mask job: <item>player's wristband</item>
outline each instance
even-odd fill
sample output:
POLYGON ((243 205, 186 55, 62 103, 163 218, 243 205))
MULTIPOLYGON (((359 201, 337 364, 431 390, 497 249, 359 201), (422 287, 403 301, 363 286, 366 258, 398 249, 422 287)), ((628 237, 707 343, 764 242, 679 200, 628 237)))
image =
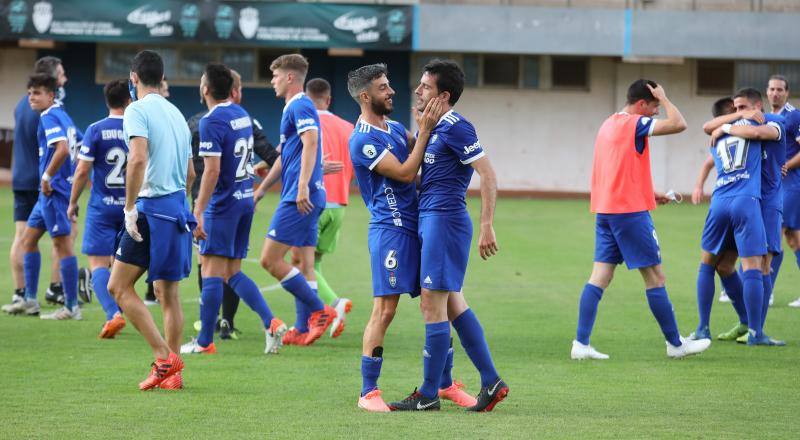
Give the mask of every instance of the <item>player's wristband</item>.
POLYGON ((732 124, 728 124, 723 124, 721 127, 722 131, 727 134, 731 134, 730 133, 732 126, 732 124))
POLYGON ((41 177, 42 182, 43 181, 50 182, 52 177, 46 172, 44 172, 41 177))

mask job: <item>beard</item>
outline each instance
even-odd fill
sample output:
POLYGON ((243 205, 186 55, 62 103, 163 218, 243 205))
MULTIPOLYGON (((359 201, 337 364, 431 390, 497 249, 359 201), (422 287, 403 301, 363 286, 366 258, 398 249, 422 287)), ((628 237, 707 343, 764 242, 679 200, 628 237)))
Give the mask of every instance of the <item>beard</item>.
POLYGON ((371 109, 374 113, 378 115, 383 116, 389 115, 393 111, 393 107, 391 107, 386 101, 380 102, 372 101, 370 104, 371 109))

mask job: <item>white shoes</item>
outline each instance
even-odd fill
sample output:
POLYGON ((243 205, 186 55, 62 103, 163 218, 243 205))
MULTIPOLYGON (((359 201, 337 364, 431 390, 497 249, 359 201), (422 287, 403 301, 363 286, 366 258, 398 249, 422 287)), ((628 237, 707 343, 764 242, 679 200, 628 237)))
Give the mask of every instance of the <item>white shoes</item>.
POLYGON ((10 314, 21 314, 29 316, 34 316, 39 315, 40 311, 40 303, 36 300, 27 300, 23 299, 3 307, 3 310, 10 314))
POLYGON ((216 353, 216 349, 213 342, 207 347, 200 346, 196 338, 192 338, 190 341, 180 346, 180 354, 212 354, 216 353))
POLYGON ((719 298, 719 302, 726 303, 730 303, 731 301, 729 297, 727 295, 725 291, 726 290, 721 290, 719 298))
POLYGON ((277 354, 283 344, 283 336, 287 333, 288 329, 286 325, 281 320, 273 318, 270 328, 265 329, 265 347, 264 354, 277 354))
POLYGON ((576 360, 583 360, 587 359, 604 360, 609 359, 608 355, 598 352, 595 348, 590 345, 585 345, 574 339, 572 343, 571 355, 571 359, 576 360))
POLYGON ((51 313, 42 315, 39 317, 44 320, 82 320, 82 317, 80 307, 76 305, 71 309, 65 306, 51 313))
POLYGON ((346 318, 346 314, 349 313, 352 308, 352 301, 346 298, 339 298, 334 302, 334 307, 338 315, 334 319, 330 327, 330 331, 329 333, 331 337, 338 337, 344 329, 344 323, 346 318))
POLYGON ((771 293, 769 300, 769 306, 772 306, 774 303, 774 293, 771 293))
POLYGON ((666 348, 667 356, 671 358, 677 359, 703 352, 711 345, 711 339, 704 339, 692 340, 684 337, 680 337, 682 344, 676 347, 667 342, 666 343, 666 348))
POLYGON ((24 301, 24 297, 17 294, 12 295, 12 302, 8 304, 3 305, 1 309, 2 311, 7 313, 11 313, 10 311, 15 304, 24 301))
POLYGON ((788 306, 794 308, 800 308, 800 298, 797 299, 789 303, 788 306))

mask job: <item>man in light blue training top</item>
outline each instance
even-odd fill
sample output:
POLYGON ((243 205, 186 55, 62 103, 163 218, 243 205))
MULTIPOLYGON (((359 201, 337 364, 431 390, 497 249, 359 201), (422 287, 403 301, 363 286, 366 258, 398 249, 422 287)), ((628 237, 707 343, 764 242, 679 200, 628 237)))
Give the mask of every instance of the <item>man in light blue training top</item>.
POLYGON ((184 363, 178 355, 183 327, 183 314, 179 298, 178 282, 189 275, 191 267, 192 218, 186 197, 186 188, 194 178, 194 171, 191 161, 191 135, 184 118, 178 109, 159 94, 159 86, 163 78, 163 61, 157 53, 145 50, 138 53, 133 59, 129 86, 134 101, 125 110, 123 122, 124 137, 128 143, 129 155, 126 177, 125 230, 122 235, 109 282, 109 290, 128 318, 149 343, 155 358, 150 375, 138 385, 142 391, 157 387, 171 389, 183 388, 180 373, 184 363), (166 340, 160 334, 151 315, 134 289, 134 283, 148 271, 148 281, 153 281, 162 308, 166 340))
POLYGON ((73 184, 68 213, 69 219, 76 219, 78 212, 78 201, 91 173, 92 179, 92 188, 86 214, 86 226, 83 241, 82 252, 87 255, 91 271, 91 281, 96 295, 107 317, 99 338, 113 338, 126 324, 116 303, 109 293, 107 288, 117 235, 124 227, 125 176, 128 148, 123 135, 123 116, 124 110, 131 100, 125 80, 113 80, 104 87, 105 100, 110 113, 107 117, 90 125, 84 135, 83 145, 78 155, 78 163, 73 179, 73 184))

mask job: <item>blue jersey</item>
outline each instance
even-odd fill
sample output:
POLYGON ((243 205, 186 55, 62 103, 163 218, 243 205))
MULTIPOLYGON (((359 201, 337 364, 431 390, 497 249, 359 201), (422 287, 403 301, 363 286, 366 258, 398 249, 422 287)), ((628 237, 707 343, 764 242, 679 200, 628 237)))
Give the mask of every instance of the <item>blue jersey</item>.
POLYGON ((387 120, 388 132, 361 121, 357 123, 349 141, 350 155, 362 197, 371 215, 370 226, 373 227, 408 231, 413 234, 417 233, 418 200, 414 183, 402 183, 379 174, 374 169, 386 155, 393 154, 401 163, 406 161, 409 155, 406 130, 400 122, 387 120))
POLYGON ((280 126, 281 158, 282 172, 281 170, 282 185, 281 200, 288 201, 295 201, 297 197, 297 190, 301 167, 301 160, 303 145, 299 135, 309 130, 318 130, 318 136, 317 151, 313 169, 309 183, 309 195, 319 190, 324 190, 321 164, 322 150, 320 126, 318 113, 312 101, 303 93, 299 93, 291 98, 284 108, 280 126))
POLYGON ((222 214, 229 210, 244 211, 252 211, 254 206, 253 201, 253 168, 251 162, 253 151, 253 132, 251 119, 248 113, 239 105, 226 101, 214 107, 199 121, 199 155, 205 157, 220 157, 220 174, 206 211, 209 215, 222 214))
POLYGON ((39 147, 39 175, 43 174, 50 164, 55 153, 55 145, 61 141, 66 141, 69 151, 69 155, 58 170, 52 177, 50 183, 54 191, 68 199, 71 192, 71 180, 73 168, 72 162, 76 155, 82 136, 69 116, 58 103, 57 103, 41 113, 39 126, 37 135, 39 147))
MULTIPOLYGON (((779 114, 784 117, 785 123, 786 145, 786 162, 800 152, 800 143, 797 142, 800 137, 800 110, 799 110, 787 103, 779 114)), ((789 170, 783 181, 784 186, 787 190, 800 191, 800 168, 789 170)))
MULTIPOLYGON (((761 199, 761 177, 762 147, 759 141, 746 139, 730 135, 725 135, 718 139, 715 145, 711 146, 711 152, 717 172, 717 178, 713 195, 715 199, 727 197, 746 196, 761 199)), ((734 125, 752 124, 751 122, 744 120, 739 120, 734 125)))
POLYGON ((15 123, 12 162, 12 186, 14 190, 38 191, 40 174, 37 174, 38 168, 38 142, 37 135, 40 116, 38 112, 31 109, 27 95, 25 95, 18 103, 13 114, 15 123))
POLYGON ((128 149, 123 133, 123 115, 112 115, 90 125, 84 134, 82 146, 78 155, 79 160, 92 162, 92 187, 89 206, 104 210, 113 210, 120 211, 125 203, 125 177, 128 149))
POLYGON ((786 161, 786 135, 784 125, 784 118, 778 115, 770 114, 765 114, 766 124, 775 128, 779 131, 779 139, 776 141, 762 141, 763 154, 761 188, 762 205, 781 209, 783 204, 782 172, 782 168, 786 161))
POLYGON ((430 135, 422 166, 420 200, 419 205, 420 215, 439 212, 466 211, 466 192, 473 173, 471 163, 485 155, 473 125, 462 116, 451 110, 442 117, 430 135))

